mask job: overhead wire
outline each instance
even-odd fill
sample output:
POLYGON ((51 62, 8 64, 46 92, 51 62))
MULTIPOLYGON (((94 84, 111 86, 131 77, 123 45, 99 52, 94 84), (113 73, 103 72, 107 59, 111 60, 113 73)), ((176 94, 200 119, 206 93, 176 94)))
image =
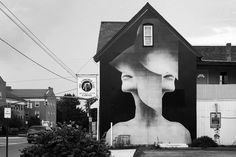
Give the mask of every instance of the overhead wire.
POLYGON ((54 72, 38 63, 26 55, 16 48, 10 44, 5 40, 0 37, 0 40, 13 49, 17 52, 25 57, 37 65, 53 74, 59 77, 72 82, 76 83, 76 82, 60 75, 54 72))
POLYGON ((74 89, 70 89, 68 90, 55 93, 55 94, 59 94, 64 93, 75 90, 77 90, 77 88, 72 88, 74 89))
MULTIPOLYGON (((41 81, 45 81, 52 80, 63 79, 59 77, 54 77, 56 78, 48 78, 34 79, 22 80, 18 80, 8 81, 8 83, 16 83, 29 82, 41 81)), ((73 78, 71 77, 65 77, 68 78, 73 78)))
POLYGON ((83 64, 77 72, 78 74, 92 59, 92 56, 87 62, 83 64))
POLYGON ((0 9, 9 19, 19 27, 22 31, 38 45, 42 50, 46 53, 56 62, 65 70, 71 75, 75 78, 76 78, 76 74, 67 66, 47 47, 31 30, 22 22, 21 21, 6 5, 2 2, 0 0, 1 5, 4 6, 5 10, 6 8, 8 12, 16 19, 17 19, 17 21, 27 30, 25 30, 10 16, 1 8, 0 9))

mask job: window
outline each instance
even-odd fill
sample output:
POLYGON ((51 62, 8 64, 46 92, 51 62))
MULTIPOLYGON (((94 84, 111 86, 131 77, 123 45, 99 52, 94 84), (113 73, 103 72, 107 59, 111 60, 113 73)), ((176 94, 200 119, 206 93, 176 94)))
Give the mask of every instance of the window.
POLYGON ((37 101, 35 101, 35 107, 39 107, 40 103, 37 101))
POLYGON ((227 84, 228 82, 228 77, 227 72, 220 72, 219 84, 227 84))
POLYGON ((32 108, 32 103, 31 102, 27 102, 27 108, 32 108))
POLYGON ((143 25, 143 46, 153 46, 153 25, 151 24, 147 24, 143 25))

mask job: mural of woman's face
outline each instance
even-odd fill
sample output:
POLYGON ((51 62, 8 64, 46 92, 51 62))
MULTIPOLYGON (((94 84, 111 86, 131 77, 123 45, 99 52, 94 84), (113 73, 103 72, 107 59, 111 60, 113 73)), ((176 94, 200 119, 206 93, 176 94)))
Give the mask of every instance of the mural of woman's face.
POLYGON ((122 86, 121 88, 123 92, 131 92, 137 90, 137 86, 136 81, 135 74, 137 66, 137 62, 133 59, 133 54, 134 48, 132 47, 130 47, 127 49, 121 54, 114 59, 110 64, 122 73, 121 76, 122 86))
MULTIPOLYGON (((111 65, 121 72, 122 90, 124 92, 137 92, 138 95, 143 102, 148 105, 153 104, 156 102, 156 98, 160 98, 161 96, 161 75, 152 72, 145 68, 139 61, 137 54, 132 54, 135 53, 133 47, 130 47, 122 53, 111 62, 111 65)), ((157 106, 151 106, 150 107, 154 108, 157 106)))
POLYGON ((146 68, 151 71, 162 76, 162 91, 165 92, 171 92, 175 90, 175 79, 178 79, 178 63, 176 58, 178 58, 170 54, 170 50, 164 48, 162 49, 157 49, 150 52, 147 52, 140 60, 141 64, 146 68))

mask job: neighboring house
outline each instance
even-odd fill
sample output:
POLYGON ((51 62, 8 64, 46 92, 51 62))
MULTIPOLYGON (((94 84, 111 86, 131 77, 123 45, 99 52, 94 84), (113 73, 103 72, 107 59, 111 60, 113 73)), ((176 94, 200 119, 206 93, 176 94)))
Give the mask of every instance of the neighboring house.
POLYGON ((232 144, 236 144, 236 126, 233 124, 236 124, 236 46, 231 46, 231 44, 227 42, 226 46, 194 46, 195 49, 203 55, 202 59, 198 62, 197 67, 198 72, 197 73, 197 137, 201 136, 206 135, 211 137, 217 141, 221 144, 231 145, 232 144))
POLYGON ((27 121, 29 117, 33 116, 37 116, 41 120, 43 124, 48 123, 48 125, 53 126, 55 126, 56 122, 56 99, 55 95, 53 91, 53 88, 49 87, 48 89, 9 89, 10 92, 15 95, 27 101, 27 106, 25 112, 25 118, 27 121))
POLYGON ((13 115, 18 117, 18 118, 22 120, 22 122, 25 122, 25 113, 26 101, 24 99, 17 96, 10 92, 6 86, 6 82, 0 77, 0 102, 1 106, 5 106, 11 107, 13 115))
POLYGON ((12 109, 12 112, 18 117, 26 124, 28 120, 31 116, 37 116, 41 121, 43 125, 55 126, 56 124, 56 97, 53 91, 53 88, 49 87, 48 89, 13 89, 9 86, 6 86, 6 82, 0 77, 0 105, 3 106, 9 105, 12 109))
POLYGON ((6 105, 6 94, 5 90, 6 86, 6 82, 3 80, 1 76, 0 77, 0 106, 6 105))
MULTIPOLYGON (((133 41, 137 34, 137 30, 143 20, 150 18, 157 19, 160 23, 157 33, 149 33, 149 36, 143 36, 142 45, 146 41, 153 44, 153 40, 157 39, 161 42, 164 37, 166 39, 172 35, 178 42, 178 55, 179 77, 176 81, 176 91, 163 98, 163 115, 169 120, 181 122, 191 133, 192 139, 205 135, 209 136, 221 144, 230 145, 236 143, 236 114, 236 46, 231 46, 230 42, 225 46, 192 46, 160 15, 148 3, 128 22, 115 22, 113 21, 101 22, 100 30, 97 48, 97 52, 93 59, 97 62, 100 62, 100 92, 99 113, 100 125, 99 129, 101 138, 105 136, 106 131, 110 129, 110 122, 117 123, 127 121, 133 118, 135 109, 132 97, 127 94, 122 93, 120 88, 121 84, 120 77, 121 74, 110 65, 110 61, 122 53, 129 45, 141 46, 133 41)), ((155 26, 151 19, 146 25, 155 26)), ((170 39, 169 44, 174 40, 170 39)), ((151 45, 149 49, 154 47, 151 45)))
POLYGON ((9 91, 7 86, 6 88, 6 100, 7 106, 8 104, 11 108, 13 113, 13 115, 17 116, 25 125, 25 113, 26 105, 27 101, 22 98, 19 97, 15 95, 10 92, 9 91))

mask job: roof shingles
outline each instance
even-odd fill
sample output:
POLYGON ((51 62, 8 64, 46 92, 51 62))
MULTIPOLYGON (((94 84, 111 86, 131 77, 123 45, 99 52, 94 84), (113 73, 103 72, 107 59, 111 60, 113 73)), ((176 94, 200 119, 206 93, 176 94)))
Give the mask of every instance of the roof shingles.
MULTIPOLYGON (((202 61, 212 61, 231 62, 236 62, 236 46, 231 46, 231 61, 227 60, 226 46, 193 46, 196 51, 201 54, 202 58, 202 61)), ((102 22, 101 24, 98 43, 97 49, 97 53, 98 52, 106 45, 118 31, 124 27, 127 22, 102 22)))
POLYGON ((12 89, 11 93, 17 96, 23 98, 27 98, 25 99, 30 98, 45 98, 46 94, 46 93, 48 89, 12 89))
POLYGON ((202 59, 204 61, 213 61, 230 62, 236 62, 236 46, 231 46, 231 53, 230 51, 231 60, 227 60, 228 55, 229 55, 226 50, 226 46, 192 46, 203 56, 202 59))
POLYGON ((112 38, 127 22, 101 22, 99 37, 98 42, 97 48, 97 52, 99 52, 112 38))

